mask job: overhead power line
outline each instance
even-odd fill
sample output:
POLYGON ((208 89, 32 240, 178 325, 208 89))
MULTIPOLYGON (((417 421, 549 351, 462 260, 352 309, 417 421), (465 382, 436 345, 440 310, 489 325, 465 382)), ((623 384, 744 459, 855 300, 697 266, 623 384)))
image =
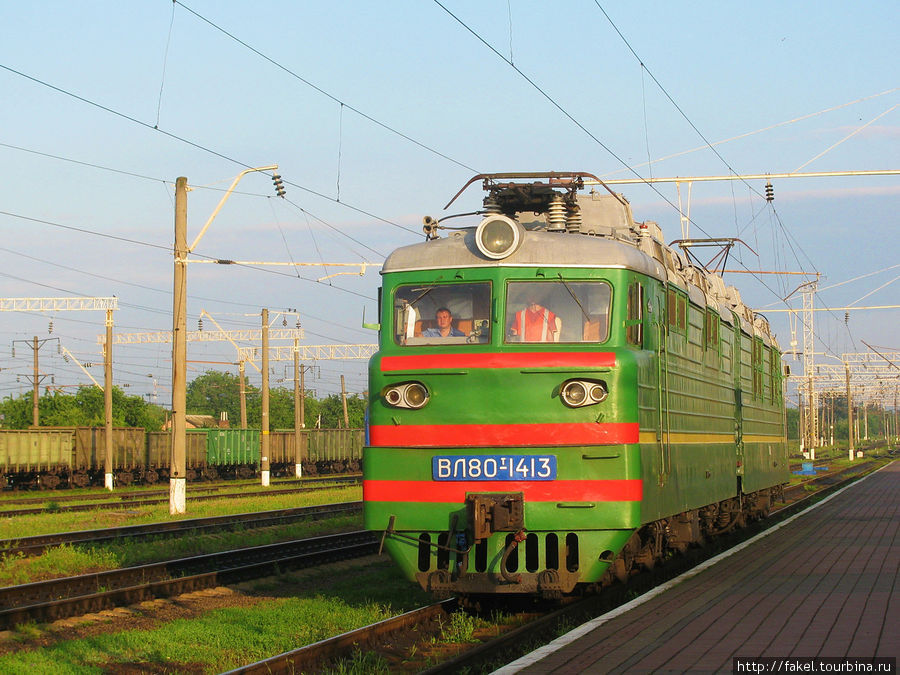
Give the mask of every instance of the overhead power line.
MULTIPOLYGON (((254 168, 249 164, 179 135, 173 133, 91 100, 0 63, 0 68, 35 83, 91 106, 148 129, 157 132, 177 141, 247 169, 254 168)), ((334 198, 302 185, 285 180, 286 184, 342 206, 376 220, 414 234, 420 233, 385 218, 376 215, 346 202, 334 198)))
POLYGON ((330 93, 257 49, 178 0, 172 0, 175 4, 179 5, 199 19, 284 72, 336 103, 354 112, 365 119, 429 152, 434 154, 474 173, 481 172, 460 161, 455 159, 377 119, 330 93))
POLYGON ((699 129, 652 73, 613 21, 600 4, 598 0, 594 0, 596 5, 632 54, 640 65, 679 113, 703 141, 706 145, 732 173, 738 174, 729 163, 699 129))
MULTIPOLYGON (((438 0, 433 0, 436 4, 479 41, 514 70, 559 111, 629 171, 652 190, 685 220, 693 225, 707 236, 712 237, 702 226, 683 214, 681 209, 659 190, 653 182, 645 178, 589 130, 552 97, 531 78, 452 12, 438 0)), ((758 282, 776 297, 780 297, 778 293, 757 275, 753 275, 758 282)), ((738 261, 739 265, 744 266, 742 262, 738 261)))

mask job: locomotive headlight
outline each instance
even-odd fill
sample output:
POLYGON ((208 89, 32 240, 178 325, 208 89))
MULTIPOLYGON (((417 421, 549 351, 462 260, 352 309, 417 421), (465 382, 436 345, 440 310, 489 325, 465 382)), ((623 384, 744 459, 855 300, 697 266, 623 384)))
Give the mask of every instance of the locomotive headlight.
POLYGON ((398 406, 403 400, 403 394, 401 389, 397 388, 391 388, 385 392, 384 397, 387 403, 392 406, 398 406))
POLYGON ((570 381, 564 385, 561 391, 561 395, 564 403, 570 407, 578 407, 583 406, 588 397, 588 392, 583 382, 575 381, 570 381))
POLYGON ((560 389, 560 396, 563 402, 566 406, 574 408, 597 404, 605 400, 609 394, 605 383, 601 381, 579 380, 569 380, 562 385, 560 389))
POLYGON ((407 387, 404 393, 404 400, 410 408, 416 409, 420 408, 426 404, 429 397, 427 389, 422 385, 418 383, 410 383, 407 387))
POLYGON ((387 405, 391 407, 401 408, 418 409, 426 405, 429 399, 429 393, 426 387, 420 383, 416 382, 411 382, 390 387, 383 392, 383 397, 387 405))
POLYGON ((517 249, 523 238, 523 227, 511 218, 498 214, 494 214, 483 219, 476 229, 476 244, 480 252, 487 257, 493 259, 501 259, 509 256, 517 249))
POLYGON ((600 382, 591 386, 590 391, 590 397, 592 401, 599 403, 606 399, 608 395, 608 392, 604 383, 600 382))

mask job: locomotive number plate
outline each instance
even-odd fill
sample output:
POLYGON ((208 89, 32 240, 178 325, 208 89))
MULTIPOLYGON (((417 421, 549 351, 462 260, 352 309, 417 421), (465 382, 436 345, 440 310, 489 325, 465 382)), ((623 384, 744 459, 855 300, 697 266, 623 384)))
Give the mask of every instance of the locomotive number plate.
POLYGON ((553 455, 487 455, 485 456, 433 456, 432 461, 433 479, 437 481, 536 481, 544 481, 555 480, 557 475, 557 457, 553 455))

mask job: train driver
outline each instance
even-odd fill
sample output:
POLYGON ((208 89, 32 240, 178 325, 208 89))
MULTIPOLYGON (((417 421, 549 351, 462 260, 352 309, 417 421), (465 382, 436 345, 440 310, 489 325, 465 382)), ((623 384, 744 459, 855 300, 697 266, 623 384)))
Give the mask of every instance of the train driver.
POLYGON ((464 333, 452 325, 452 315, 450 310, 444 306, 436 310, 435 319, 438 326, 425 329, 422 333, 423 337, 465 337, 464 333))
POLYGON ((561 319, 548 309, 540 305, 535 297, 528 297, 526 307, 515 314, 509 329, 509 334, 519 341, 530 342, 559 342, 562 323, 561 319))

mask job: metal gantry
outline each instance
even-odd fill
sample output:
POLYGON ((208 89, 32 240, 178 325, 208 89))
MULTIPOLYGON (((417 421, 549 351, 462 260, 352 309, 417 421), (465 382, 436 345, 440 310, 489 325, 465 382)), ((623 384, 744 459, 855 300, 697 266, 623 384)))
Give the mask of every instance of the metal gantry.
MULTIPOLYGON (((335 360, 368 359, 377 351, 378 346, 374 344, 333 344, 329 345, 300 345, 296 347, 301 361, 320 360, 335 360)), ((294 359, 295 347, 278 346, 269 348, 268 358, 273 361, 286 361, 294 359)), ((258 356, 256 348, 239 348, 240 359, 250 359, 258 356)))
POLYGON ((814 349, 815 336, 813 325, 813 304, 818 281, 813 280, 801 285, 803 306, 804 340, 803 360, 804 364, 804 374, 807 379, 807 405, 804 423, 804 444, 810 454, 810 458, 815 459, 815 448, 818 437, 816 406, 816 394, 813 383, 814 349))
MULTIPOLYGON (((212 342, 227 341, 231 342, 242 341, 260 342, 262 337, 262 329, 244 329, 240 330, 199 330, 186 332, 186 342, 212 342)), ((158 331, 154 332, 130 333, 121 333, 114 336, 113 344, 171 343, 173 339, 173 331, 158 331)), ((286 329, 269 329, 269 338, 273 340, 292 340, 296 338, 304 339, 304 332, 302 328, 288 328, 286 329)), ((105 341, 105 336, 101 335, 96 339, 101 346, 105 341)))
MULTIPOLYGON (((839 357, 831 357, 841 361, 841 365, 826 363, 817 363, 810 379, 814 384, 815 397, 809 413, 818 419, 822 411, 815 402, 818 397, 845 398, 847 407, 851 460, 853 456, 855 440, 868 437, 869 406, 880 404, 885 416, 886 428, 892 421, 895 435, 898 415, 897 400, 900 389, 900 352, 882 352, 873 350, 869 352, 843 354, 839 357), (854 410, 859 406, 864 412, 862 423, 864 429, 859 429, 859 418, 854 422, 854 410), (893 393, 893 416, 889 419, 886 414, 891 393, 893 393)), ((817 443, 825 442, 821 437, 817 437, 817 443)))
POLYGON ((0 311, 29 311, 42 312, 65 311, 112 310, 117 310, 117 297, 55 297, 53 298, 0 298, 0 311))
MULTIPOLYGON (((117 297, 64 297, 42 298, 10 298, 0 299, 0 311, 34 311, 38 312, 69 311, 92 311, 101 310, 106 312, 106 332, 103 352, 104 356, 105 378, 104 394, 106 451, 105 456, 105 487, 109 490, 113 490, 112 455, 113 438, 112 429, 112 347, 113 311, 117 309, 117 297)), ((35 361, 34 425, 38 426, 37 395, 37 337, 34 337, 35 361)))

